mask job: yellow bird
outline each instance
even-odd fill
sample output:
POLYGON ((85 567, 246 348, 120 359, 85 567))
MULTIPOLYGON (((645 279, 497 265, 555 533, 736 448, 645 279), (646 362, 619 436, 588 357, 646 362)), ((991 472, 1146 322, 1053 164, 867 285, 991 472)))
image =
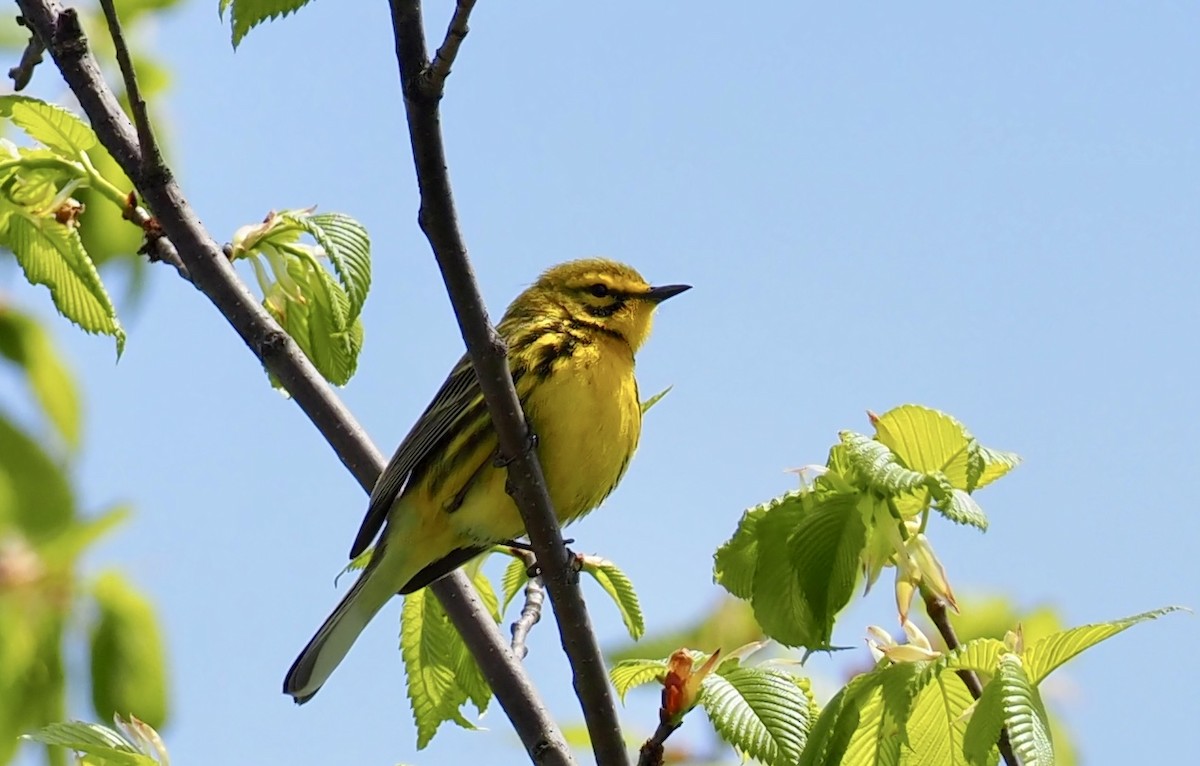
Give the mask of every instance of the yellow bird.
MULTIPOLYGON (((552 267, 512 302, 497 328, 507 345, 509 369, 537 443, 536 449, 559 522, 566 525, 597 507, 619 483, 637 446, 641 427, 641 406, 634 372, 635 354, 648 337, 657 304, 690 288, 687 284, 651 287, 634 268, 608 260, 588 258, 552 267)), ((312 698, 336 668, 366 625, 393 595, 411 593, 439 579, 497 543, 525 536, 524 524, 506 488, 506 469, 498 464, 498 442, 470 360, 464 355, 397 450, 373 489, 365 518, 350 552, 351 559, 363 553, 383 529, 365 571, 300 654, 286 676, 282 690, 300 704, 312 698)))

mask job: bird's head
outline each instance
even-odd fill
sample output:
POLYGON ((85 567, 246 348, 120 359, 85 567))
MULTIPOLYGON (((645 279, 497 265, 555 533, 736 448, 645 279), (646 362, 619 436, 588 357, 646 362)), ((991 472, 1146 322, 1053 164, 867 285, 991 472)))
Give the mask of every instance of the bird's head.
POLYGON ((635 351, 644 343, 651 329, 653 312, 659 303, 689 289, 690 285, 651 286, 633 267, 605 259, 583 259, 560 264, 545 271, 523 296, 536 304, 550 303, 564 311, 576 322, 618 335, 635 351))

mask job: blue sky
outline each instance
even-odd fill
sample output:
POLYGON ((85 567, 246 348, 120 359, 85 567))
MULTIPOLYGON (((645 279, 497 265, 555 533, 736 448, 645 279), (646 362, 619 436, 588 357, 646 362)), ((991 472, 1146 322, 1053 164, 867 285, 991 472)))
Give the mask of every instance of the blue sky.
MULTIPOLYGON (((1168 604, 1200 605, 1199 524, 1190 492, 1195 465, 1200 179, 1200 10, 1187 3, 935 4, 886 8, 809 3, 480 3, 444 100, 446 143, 466 239, 493 314, 548 264, 597 253, 634 263, 652 282, 690 282, 696 289, 665 306, 638 364, 643 391, 676 388, 648 418, 640 452, 620 490, 570 535, 625 567, 639 589, 652 632, 695 617, 717 598, 709 558, 747 507, 794 486, 782 469, 822 460, 840 428, 867 429, 864 412, 915 401, 954 413, 987 445, 1019 451, 1027 463, 978 498, 993 520, 988 534, 942 524, 932 535, 959 592, 1010 592, 1022 605, 1056 604, 1072 625, 1110 619, 1168 604)), ((339 596, 332 586, 365 507, 361 491, 297 409, 271 390, 253 358, 203 296, 159 268, 144 306, 129 318, 126 356, 114 367, 111 343, 56 326, 87 386, 87 447, 77 477, 94 508, 122 498, 136 503, 137 517, 94 556, 93 566, 120 565, 150 592, 163 613, 171 653, 175 717, 164 733, 176 762, 440 764, 463 758, 524 762, 498 707, 483 720, 490 734, 447 729, 417 754, 396 643, 399 602, 378 618, 319 697, 300 710, 278 691, 284 670, 339 596)), ((177 172, 194 207, 220 241, 272 209, 315 205, 356 215, 373 235, 375 279, 360 370, 343 395, 385 453, 401 439, 462 348, 429 248, 415 225, 416 195, 385 3, 323 3, 253 32, 235 55, 212 2, 190 2, 149 41, 178 72, 165 119, 177 172)), ((1099 647, 1068 668, 1058 701, 1088 763, 1174 763, 1190 754, 1200 678, 1197 619, 1185 614, 1140 627, 1099 647)), ((579 718, 552 623, 536 628, 528 667, 562 722, 579 718)), ((886 588, 844 614, 834 642, 858 644, 866 625, 895 619, 886 588)), ((617 612, 591 587, 592 612, 605 644, 622 639, 617 612)), ((654 727, 654 694, 632 696, 624 717, 632 731, 654 727)), ((849 659, 816 657, 807 666, 820 678, 835 679, 849 659)), ((442 0, 426 7, 439 38, 453 3, 442 0)), ((62 94, 48 66, 37 73, 40 94, 62 94)), ((16 286, 25 303, 47 307, 44 291, 16 286)), ((704 737, 700 719, 679 736, 704 737)))

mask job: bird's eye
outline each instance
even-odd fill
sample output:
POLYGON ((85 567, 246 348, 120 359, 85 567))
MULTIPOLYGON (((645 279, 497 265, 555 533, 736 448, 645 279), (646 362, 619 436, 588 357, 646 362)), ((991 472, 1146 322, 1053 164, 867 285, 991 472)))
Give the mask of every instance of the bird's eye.
POLYGON ((608 286, 602 283, 597 283, 588 288, 588 292, 595 297, 600 298, 607 297, 610 293, 608 286))

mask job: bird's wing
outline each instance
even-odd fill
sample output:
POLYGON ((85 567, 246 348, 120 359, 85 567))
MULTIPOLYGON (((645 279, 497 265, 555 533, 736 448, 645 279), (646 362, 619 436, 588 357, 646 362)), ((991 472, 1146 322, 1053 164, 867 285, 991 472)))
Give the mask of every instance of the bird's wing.
POLYGON ((446 436, 454 431, 456 424, 473 405, 482 400, 482 395, 474 368, 465 354, 452 371, 424 412, 402 442, 379 478, 372 492, 367 511, 350 553, 352 559, 361 554, 372 542, 384 524, 388 511, 404 487, 411 473, 437 446, 446 436))

